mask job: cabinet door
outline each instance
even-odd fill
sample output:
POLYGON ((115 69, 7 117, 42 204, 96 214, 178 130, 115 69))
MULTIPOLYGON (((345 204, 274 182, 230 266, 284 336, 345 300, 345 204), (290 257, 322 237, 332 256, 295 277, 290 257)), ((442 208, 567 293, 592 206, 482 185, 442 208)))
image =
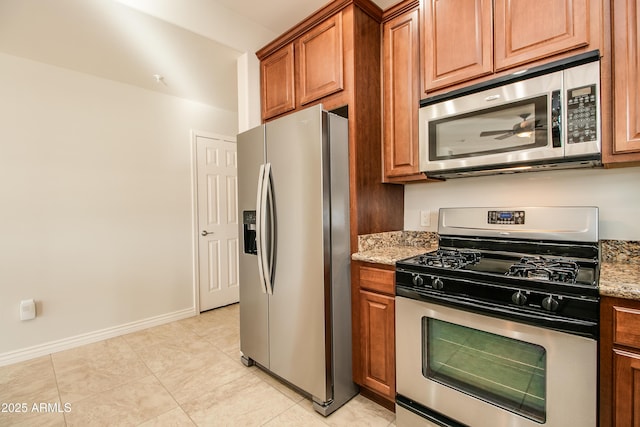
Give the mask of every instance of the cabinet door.
MULTIPOLYGON (((614 154, 640 153, 640 73, 638 59, 640 55, 640 16, 638 0, 613 0, 614 30, 613 44, 614 72, 614 154)), ((635 158, 630 160, 640 160, 640 154, 635 158)))
POLYGON ((417 9, 384 23, 383 30, 383 101, 384 108, 383 125, 384 174, 387 181, 400 177, 419 173, 418 134, 419 76, 419 13, 417 9))
POLYGON ((493 73, 493 67, 492 0, 427 0, 424 7, 424 46, 422 63, 423 71, 423 94, 427 94, 432 90, 493 73))
POLYGON ((501 70, 521 64, 541 59, 556 54, 584 46, 589 45, 589 0, 495 0, 495 70, 501 70))
POLYGON ((300 103, 303 105, 344 89, 343 78, 343 48, 342 25, 342 15, 339 13, 303 35, 298 42, 300 103))
POLYGON ((615 392, 614 405, 615 409, 614 416, 614 426, 640 426, 640 355, 632 353, 614 350, 614 374, 615 392))
POLYGON ((362 363, 362 385, 392 400, 395 398, 395 298, 360 290, 360 299, 361 339, 362 363))
POLYGON ((262 103, 262 114, 263 120, 288 112, 295 108, 294 58, 294 48, 292 43, 277 51, 261 62, 261 81, 262 103))

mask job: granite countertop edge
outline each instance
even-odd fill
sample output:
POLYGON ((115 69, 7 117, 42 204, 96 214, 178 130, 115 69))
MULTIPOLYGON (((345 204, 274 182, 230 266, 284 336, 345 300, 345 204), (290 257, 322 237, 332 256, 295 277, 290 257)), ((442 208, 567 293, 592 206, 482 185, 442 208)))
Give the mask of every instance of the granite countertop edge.
POLYGON ((376 249, 355 253, 352 255, 352 259, 357 261, 381 264, 390 265, 395 265, 396 262, 403 259, 418 255, 437 249, 437 245, 431 247, 403 246, 394 246, 376 249))
POLYGON ((430 232, 410 231, 396 231, 390 232, 372 234, 359 236, 359 243, 358 252, 352 254, 352 259, 358 261, 389 265, 394 265, 399 260, 407 258, 437 249, 438 245, 438 237, 437 233, 430 232))
POLYGON ((604 262, 601 266, 600 272, 599 287, 600 295, 628 299, 636 300, 640 301, 640 263, 604 262))
MULTIPOLYGON (((600 271, 599 286, 600 295, 640 301, 640 241, 624 241, 602 240, 602 262, 600 271)), ((438 245, 437 234, 430 232, 399 231, 395 232, 381 233, 359 236, 359 251, 352 254, 352 260, 394 266, 397 261, 437 249, 438 245)))

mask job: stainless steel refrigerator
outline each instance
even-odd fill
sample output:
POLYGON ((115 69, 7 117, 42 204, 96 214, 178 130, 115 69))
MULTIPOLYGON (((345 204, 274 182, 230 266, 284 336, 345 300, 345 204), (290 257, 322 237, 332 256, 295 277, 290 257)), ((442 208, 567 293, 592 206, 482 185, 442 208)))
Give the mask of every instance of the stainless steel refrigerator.
POLYGON ((254 363, 312 397, 314 409, 324 415, 330 414, 354 396, 358 390, 352 379, 351 351, 349 205, 348 120, 327 112, 318 105, 272 121, 238 135, 238 198, 242 244, 239 261, 240 299, 240 326, 242 361, 247 367, 254 363))

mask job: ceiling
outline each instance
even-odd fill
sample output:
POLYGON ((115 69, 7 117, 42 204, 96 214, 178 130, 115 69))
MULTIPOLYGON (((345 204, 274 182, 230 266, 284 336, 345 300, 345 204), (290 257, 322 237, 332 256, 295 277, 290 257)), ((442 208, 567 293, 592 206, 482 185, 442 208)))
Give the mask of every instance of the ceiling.
MULTIPOLYGON (((262 44, 247 49, 256 50, 327 4, 329 0, 182 0, 178 2, 149 0, 0 0, 0 52, 22 57, 175 96, 203 103, 227 110, 237 111, 237 78, 236 65, 243 48, 235 45, 234 38, 242 38, 243 34, 235 34, 236 27, 224 28, 220 21, 244 22, 245 28, 256 29, 262 44), (226 33, 221 37, 217 37, 216 30, 226 33)), ((374 0, 384 10, 399 0, 374 0)))
MULTIPOLYGON (((215 0, 228 8, 271 30, 278 35, 283 33, 314 12, 329 3, 330 0, 215 0)), ((381 9, 385 10, 390 6, 399 2, 401 0, 373 0, 381 9)))

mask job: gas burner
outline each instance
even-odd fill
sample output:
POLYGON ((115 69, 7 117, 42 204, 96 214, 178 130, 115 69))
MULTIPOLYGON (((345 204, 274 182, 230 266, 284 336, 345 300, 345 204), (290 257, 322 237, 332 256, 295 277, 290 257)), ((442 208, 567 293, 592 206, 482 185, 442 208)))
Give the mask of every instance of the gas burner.
POLYGON ((423 265, 451 269, 457 269, 478 262, 481 257, 481 252, 470 250, 438 249, 437 251, 420 256, 418 262, 423 265))
POLYGON ((532 257, 523 257, 519 262, 511 266, 505 275, 515 277, 519 277, 572 284, 575 283, 579 268, 577 262, 556 258, 532 257))

